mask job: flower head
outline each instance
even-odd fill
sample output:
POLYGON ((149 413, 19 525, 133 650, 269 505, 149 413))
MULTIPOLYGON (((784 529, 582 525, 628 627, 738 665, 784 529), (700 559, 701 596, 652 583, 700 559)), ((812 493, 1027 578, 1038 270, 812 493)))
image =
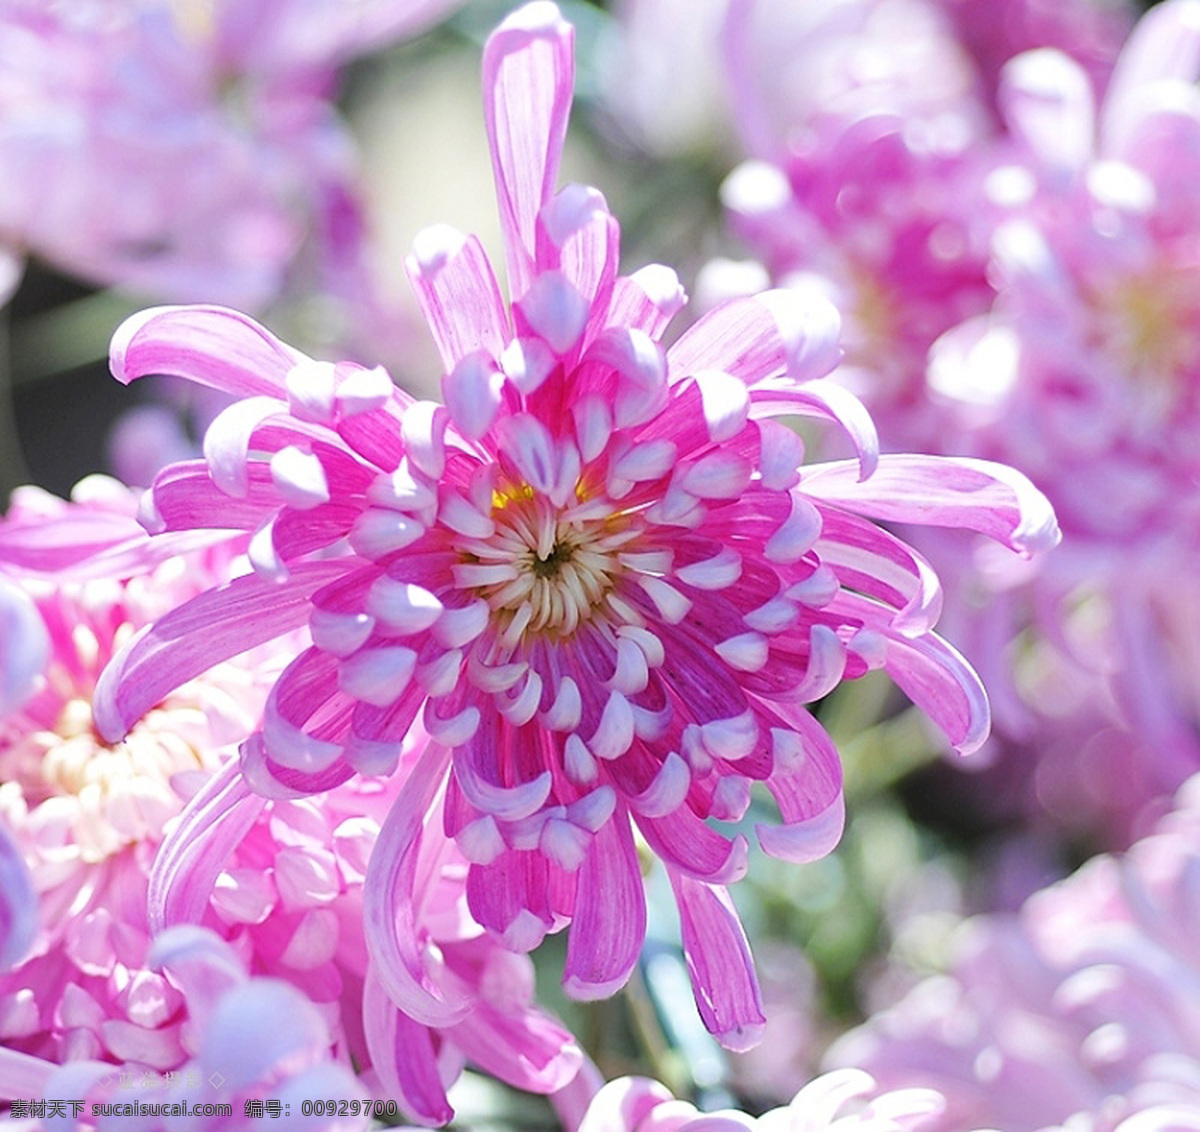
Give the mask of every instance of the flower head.
POLYGON ((1197 898, 1195 879, 1200 851, 1200 779, 1193 778, 1178 795, 1176 810, 1122 857, 1096 857, 1072 876, 1030 897, 1019 914, 980 917, 964 925, 950 972, 921 983, 901 1001, 834 1044, 832 1062, 865 1067, 883 1086, 929 1085, 944 1094, 947 1106, 938 1128, 992 1127, 1017 1130, 1052 1127, 1114 1129, 1193 1127, 1200 1116, 1200 979, 1200 953, 1192 926, 1197 898))
POLYGON ((219 308, 154 309, 126 323, 113 342, 113 370, 123 380, 170 371, 242 396, 208 431, 204 460, 167 468, 153 486, 147 520, 159 531, 213 526, 255 531, 250 553, 258 572, 182 606, 132 642, 107 672, 96 701, 103 732, 118 736, 178 680, 281 632, 307 623, 313 640, 274 685, 260 730, 242 746, 242 773, 255 790, 276 796, 323 792, 357 774, 390 774, 416 721, 428 736, 378 837, 366 882, 367 940, 387 994, 427 1025, 461 1019, 469 1001, 434 981, 411 938, 419 862, 449 835, 470 863, 465 892, 473 918, 518 951, 571 922, 565 985, 578 998, 609 994, 628 978, 642 941, 646 916, 633 828, 669 866, 701 1011, 709 1027, 734 1046, 750 1042, 762 1020, 747 944, 724 886, 745 871, 747 842, 708 823, 742 818, 757 782, 775 797, 783 822, 757 828, 767 852, 800 861, 828 852, 842 829, 840 770, 835 749, 803 705, 872 668, 885 668, 964 750, 986 733, 986 701, 971 670, 932 631, 940 596, 925 562, 867 517, 971 527, 1028 552, 1057 539, 1052 514, 1026 480, 986 463, 879 456, 870 420, 855 399, 821 379, 838 358, 834 309, 778 292, 726 304, 698 322, 665 352, 659 338, 685 298, 673 273, 659 265, 618 276, 618 227, 597 190, 573 184, 554 191, 573 84, 572 28, 544 1, 515 11, 489 40, 484 56, 485 112, 500 205, 511 303, 506 303, 479 241, 440 227, 420 236, 407 268, 444 363, 444 405, 412 400, 380 370, 312 362, 243 317, 219 308), (802 444, 776 416, 807 415, 841 423, 860 458, 801 470, 802 444))
MULTIPOLYGON (((105 1130, 135 1127, 145 1132, 250 1129, 260 1126, 267 1100, 286 1110, 292 1126, 332 1132, 350 1132, 371 1126, 364 1088, 347 1069, 331 1060, 331 1033, 317 1008, 295 987, 270 977, 251 977, 233 949, 208 930, 178 926, 156 937, 147 963, 185 1008, 189 1019, 183 1039, 188 1056, 172 1074, 161 1076, 140 1074, 136 1064, 118 1069, 107 1063, 79 1060, 61 1067, 31 1059, 0 1058, 0 1087, 7 1096, 82 1098, 82 1126, 105 1130), (316 1118, 307 1108, 316 1097, 324 1103, 316 1118)), ((31 1131, 59 1125, 33 1116, 32 1106, 16 1101, 11 1108, 12 1124, 31 1131)))
MULTIPOLYGON (((1098 102, 1081 67, 1059 52, 1041 50, 1018 56, 1002 73, 1000 97, 1012 140, 986 181, 1002 204, 993 229, 988 274, 998 292, 990 310, 947 331, 930 353, 929 381, 954 415, 945 417, 946 435, 958 448, 1017 465, 1048 493, 1068 537, 1065 553, 1021 577, 986 568, 973 582, 1004 592, 983 621, 974 607, 968 615, 990 641, 974 657, 1004 647, 1032 625, 1037 648, 1024 650, 1011 713, 999 717, 1004 735, 1039 746, 1039 799, 1063 793, 1067 818, 1102 826, 1110 842, 1126 844, 1156 816, 1170 794, 1200 763, 1194 629, 1200 605, 1191 567, 1198 545, 1196 428, 1200 422, 1200 273, 1195 255, 1200 219, 1193 190, 1200 122, 1195 99, 1200 5, 1176 0, 1146 13, 1123 50, 1103 100, 1098 102), (1041 695, 1051 679, 1071 697, 1041 695)), ((921 543, 936 563, 947 560, 929 543, 921 543)))

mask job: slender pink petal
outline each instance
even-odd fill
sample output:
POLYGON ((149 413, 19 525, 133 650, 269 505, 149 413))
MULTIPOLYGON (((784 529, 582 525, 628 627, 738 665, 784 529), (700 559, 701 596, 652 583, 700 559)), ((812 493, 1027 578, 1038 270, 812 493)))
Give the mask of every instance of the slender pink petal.
POLYGON ((281 342, 252 319, 233 310, 212 306, 151 308, 130 318, 116 331, 109 354, 112 372, 123 384, 148 375, 177 375, 238 397, 257 396, 287 398, 286 375, 305 356, 281 342))
POLYGON ((199 923, 209 902, 217 877, 226 866, 231 852, 243 839, 264 805, 264 799, 252 795, 240 774, 237 761, 230 761, 206 782, 201 791, 194 796, 160 845, 151 873, 147 901, 147 915, 151 929, 156 933, 168 926, 184 923, 199 923))
POLYGON ((507 315, 491 265, 477 237, 463 237, 443 225, 421 233, 406 263, 406 269, 427 323, 434 337, 446 373, 451 372, 462 358, 477 351, 483 351, 494 359, 499 358, 510 335, 507 315))
POLYGON ((751 1048, 761 1040, 766 1021, 753 961, 743 928, 731 900, 723 887, 705 884, 667 868, 680 914, 683 946, 699 1010, 706 1027, 726 1048, 741 1051, 751 1048))
POLYGON ((446 1026, 461 1020, 471 1010, 471 999, 449 978, 434 982, 427 968, 418 925, 415 886, 417 863, 428 814, 445 779, 449 761, 445 750, 429 742, 397 798, 382 827, 371 857, 364 888, 364 926, 379 980, 392 1001, 411 1018, 425 1025, 446 1026))
POLYGON ((297 564, 287 582, 266 582, 254 576, 242 577, 190 600, 138 634, 113 658, 101 677, 95 692, 94 715, 96 727, 112 742, 124 736, 132 724, 173 689, 228 658, 304 624, 308 619, 313 592, 345 572, 345 564, 336 560, 297 564))
POLYGON ((368 967, 363 996, 363 1025, 372 1064, 388 1096, 396 1097, 409 1118, 429 1127, 444 1125, 454 1118, 454 1110, 449 1104, 439 1068, 433 1035, 428 1028, 405 1015, 392 1003, 373 969, 368 967))
POLYGON ((484 108, 505 245, 510 294, 517 300, 525 294, 532 279, 538 214, 554 192, 573 92, 574 74, 573 45, 574 29, 562 19, 556 6, 546 0, 536 0, 512 13, 489 38, 483 57, 484 108))
POLYGON ((802 483, 803 491, 874 519, 970 529, 988 535, 1027 557, 1054 547, 1061 535, 1050 502, 1024 475, 1005 465, 970 458, 909 455, 883 455, 878 468, 865 483, 858 483, 852 463, 838 462, 806 468, 802 483))
POLYGON ((831 381, 813 380, 794 386, 785 386, 773 383, 751 391, 750 418, 755 420, 780 416, 796 415, 812 417, 835 424, 843 430, 853 445, 858 457, 858 479, 865 480, 875 472, 879 459, 879 440, 874 424, 862 403, 845 388, 831 381))
POLYGON ((721 370, 751 385, 786 376, 801 382, 826 376, 838 360, 840 319, 835 308, 826 300, 780 289, 751 297, 730 299, 706 314, 682 335, 667 353, 673 382, 701 370, 721 370))
POLYGON ((586 858, 577 875, 576 908, 569 935, 563 985, 570 997, 585 1000, 611 996, 628 980, 640 952, 646 929, 646 907, 639 862, 628 820, 619 813, 596 833, 586 858))

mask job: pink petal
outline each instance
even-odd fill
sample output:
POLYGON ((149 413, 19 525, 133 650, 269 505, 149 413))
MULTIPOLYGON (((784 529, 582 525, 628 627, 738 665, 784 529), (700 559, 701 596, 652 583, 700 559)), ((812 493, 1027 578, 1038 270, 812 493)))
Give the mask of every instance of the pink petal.
POLYGON ((913 455, 883 455, 875 472, 864 482, 857 482, 853 464, 845 461, 807 467, 802 480, 802 491, 870 518, 974 530, 997 540, 1026 557, 1053 548, 1061 537, 1050 501, 1021 473, 1006 466, 974 458, 913 455))
POLYGON ((422 754, 384 822, 370 860, 364 885, 363 908, 365 934, 378 977, 392 1002, 415 1021, 432 1026, 445 1026, 461 1020, 472 1008, 472 1000, 454 979, 445 977, 435 982, 427 968, 418 916, 417 867, 425 823, 446 776, 448 760, 445 750, 430 742, 422 754))
POLYGON ((701 370, 721 370, 752 386, 772 378, 788 377, 801 382, 825 376, 839 360, 840 319, 834 306, 823 299, 781 289, 728 300, 701 317, 667 352, 672 382, 678 381, 701 370))
POLYGON ((629 822, 624 813, 618 813, 595 834, 585 861, 578 871, 575 910, 569 933, 563 983, 567 995, 584 1001, 610 996, 627 982, 640 952, 646 929, 646 907, 641 872, 629 822))
POLYGON ((682 941, 699 1011, 706 1028, 727 1048, 741 1052, 753 1047, 761 1040, 766 1021, 753 961, 745 934, 733 904, 724 888, 701 883, 667 868, 680 914, 682 941))
POLYGON ((234 848, 242 842, 265 804, 265 799, 253 795, 240 773, 237 761, 232 759, 218 771, 190 801, 159 847, 150 876, 147 904, 147 916, 153 933, 175 924, 200 922, 216 883, 234 848))
POLYGON ((538 213, 554 192, 572 98, 574 78, 573 28, 562 19, 556 6, 544 0, 535 0, 512 13, 490 37, 484 49, 483 70, 484 107, 505 246, 511 296, 517 300, 525 294, 533 277, 538 213))
POLYGON ((498 360, 510 335, 507 314, 491 264, 476 236, 464 237, 445 226, 437 226, 419 234, 405 265, 423 314, 437 345, 445 371, 451 372, 462 358, 479 350, 498 360))
POLYGON ((879 458, 879 443, 874 424, 862 403, 845 388, 830 381, 815 380, 787 387, 776 383, 752 390, 750 418, 754 420, 779 416, 796 415, 811 417, 835 424, 843 430, 853 445, 858 459, 858 478, 865 480, 875 472, 879 458))
POLYGON ((115 332, 110 349, 110 366, 115 377, 124 384, 147 375, 177 375, 238 397, 265 396, 286 399, 286 374, 305 357, 283 343, 255 321, 235 311, 215 306, 155 307, 128 318, 115 332))
POLYGON ((500 1011, 487 1002, 480 1002, 470 1019, 448 1029, 446 1033, 463 1055, 486 1072, 520 1089, 544 1094, 554 1092, 568 1085, 579 1071, 583 1056, 571 1033, 554 1019, 533 1008, 508 1011, 500 1011))
POLYGON ((442 1126, 452 1120, 455 1112, 448 1102, 440 1071, 432 1033, 429 1029, 400 1012, 390 1000, 372 966, 368 966, 363 995, 363 1025, 372 1067, 378 1075, 386 1095, 397 1098, 407 1116, 428 1127, 442 1126))
POLYGON ((313 592, 345 572, 344 562, 330 561, 297 564, 286 582, 266 582, 254 575, 242 577, 193 598, 143 630, 116 654, 102 673, 96 689, 93 708, 96 727, 111 743, 124 736, 135 721, 173 690, 217 663, 306 623, 313 592))

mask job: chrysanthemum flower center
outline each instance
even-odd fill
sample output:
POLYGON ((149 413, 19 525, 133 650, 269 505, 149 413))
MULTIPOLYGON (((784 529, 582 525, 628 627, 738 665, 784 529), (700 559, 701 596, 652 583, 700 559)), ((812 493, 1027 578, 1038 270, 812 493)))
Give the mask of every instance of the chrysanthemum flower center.
POLYGON ((90 705, 80 697, 66 701, 52 730, 33 731, 4 751, 0 764, 4 777, 18 785, 28 806, 41 808, 43 824, 64 823, 85 862, 97 862, 137 841, 161 838, 165 822, 179 812, 184 801, 170 786, 173 775, 207 765, 195 747, 184 736, 206 725, 198 708, 155 709, 124 740, 109 746, 93 731, 90 705))
POLYGON ((584 518, 582 507, 562 509, 536 493, 499 496, 491 514, 495 529, 490 538, 469 540, 461 545, 467 566, 460 575, 506 622, 506 635, 516 638, 527 632, 567 636, 602 608, 623 568, 618 560, 618 551, 637 535, 626 517, 612 515, 600 518, 584 518))

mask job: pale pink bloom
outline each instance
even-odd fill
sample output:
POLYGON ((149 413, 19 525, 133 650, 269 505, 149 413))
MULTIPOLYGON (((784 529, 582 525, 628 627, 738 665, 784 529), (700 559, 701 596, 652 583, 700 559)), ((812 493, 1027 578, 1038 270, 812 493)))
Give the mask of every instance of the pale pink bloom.
POLYGON ((743 1129, 762 1132, 916 1132, 933 1127, 932 1119, 942 1108, 941 1096, 929 1088, 905 1088, 880 1094, 867 1073, 845 1069, 817 1077, 802 1088, 787 1107, 773 1109, 756 1118, 735 1110, 701 1113, 690 1103, 675 1099, 665 1087, 650 1079, 632 1077, 620 1078, 605 1085, 594 1098, 577 1132, 736 1132, 743 1129), (861 1100, 873 1091, 877 1095, 865 1103, 861 1100))
POLYGON ((1200 208, 1193 188, 1200 173, 1200 115, 1194 82, 1200 73, 1200 4, 1171 0, 1145 15, 1122 53, 1102 104, 1096 106, 1086 74, 1066 56, 1046 50, 1020 56, 1005 69, 1000 95, 1013 146, 987 179, 988 192, 1000 209, 988 271, 999 293, 991 311, 950 330, 932 349, 929 382, 956 413, 946 443, 1018 466, 1049 493, 1068 537, 1063 556, 1021 575, 979 560, 970 585, 1002 594, 986 615, 964 613, 985 640, 969 654, 1001 673, 1015 636, 1033 622, 1037 631, 1036 652, 1027 649, 999 716, 1006 734, 1033 743, 1043 720, 1073 713, 1086 729, 1060 750, 1069 763, 1052 773, 1061 781, 1092 779, 1079 804, 1118 819, 1109 836, 1126 838, 1200 762, 1196 631, 1200 608, 1192 564, 1200 547, 1200 450, 1194 441, 1200 424, 1200 208), (1097 734, 1114 773, 1094 775, 1081 755, 1090 743, 1097 734), (1072 707, 1039 696, 1048 671, 1058 686, 1073 686, 1072 707))
POLYGON ((470 862, 466 889, 471 916, 520 952, 571 922, 564 984, 579 999, 608 995, 627 980, 645 933, 645 906, 633 828, 668 865, 701 1013, 708 1027, 733 1047, 751 1043, 763 1021, 747 943, 725 887, 746 870, 747 842, 707 824, 743 816, 755 781, 774 795, 783 821, 756 830, 768 853, 803 862, 830 850, 842 827, 838 754, 804 704, 872 668, 885 668, 964 751, 986 735, 987 703, 971 669, 932 630, 941 598, 924 562, 871 518, 969 527, 1028 552, 1057 540, 1053 516, 1029 482, 996 465, 912 456, 878 457, 874 431, 860 403, 822 377, 837 359, 835 310, 779 291, 727 304, 696 323, 665 353, 658 339, 685 299, 673 273, 660 265, 617 276, 618 227, 597 190, 575 185, 553 191, 572 92, 572 31, 551 3, 533 3, 510 15, 484 50, 485 100, 513 300, 508 306, 478 241, 440 227, 419 236, 408 270, 445 363, 444 405, 410 399, 380 370, 313 362, 239 314, 212 307, 154 309, 126 323, 113 341, 112 368, 121 381, 168 371, 242 396, 208 431, 205 460, 173 466, 157 477, 147 520, 159 531, 219 527, 256 531, 249 552, 258 572, 184 606, 132 641, 107 672, 96 699, 102 732, 118 736, 183 678, 304 623, 314 638, 273 687, 261 729, 242 746, 242 772, 253 790, 272 795, 328 791, 356 774, 391 774, 416 719, 430 736, 382 828, 366 880, 367 941, 381 982, 400 1009, 426 1025, 454 1025, 472 1000, 432 976, 413 932, 417 862, 448 834, 470 862), (801 469, 802 442, 774 416, 832 418, 850 434, 860 458, 801 469))
POLYGON ((798 5, 782 0, 743 0, 729 4, 723 43, 739 131, 749 155, 784 164, 793 154, 813 148, 812 133, 830 120, 845 125, 882 115, 904 121, 907 141, 918 151, 957 150, 982 130, 987 119, 977 99, 972 62, 955 37, 952 26, 935 0, 820 0, 798 5))
POLYGON ((1195 929, 1200 869, 1200 778, 1193 778, 1177 796, 1177 809, 1122 857, 1098 856, 1069 878, 1032 896, 1019 914, 982 917, 964 924, 950 972, 922 983, 904 998, 834 1045, 831 1063, 864 1067, 885 1087, 928 1085, 944 1093, 947 1104, 938 1128, 993 1127, 1015 1132, 1057 1126, 1097 1132, 1118 1128, 1194 1128, 1200 1120, 1200 955, 1195 929), (1178 1123, 1152 1121, 1172 1109, 1187 1116, 1178 1123))
POLYGON ((48 5, 39 0, 7 0, 0 16, 0 156, 0 242, 100 284, 118 284, 169 298, 217 300, 257 306, 278 295, 291 262, 307 238, 319 244, 334 275, 345 257, 360 258, 361 224, 344 222, 357 209, 353 145, 332 104, 337 66, 353 55, 423 28, 458 0, 365 0, 279 0, 250 4, 234 0, 82 0, 48 5))
POLYGON ((71 504, 30 487, 17 491, 0 530, 0 574, 30 601, 50 644, 30 695, 0 718, 0 815, 28 866, 38 901, 36 933, 10 970, 0 975, 0 1036, 6 1045, 58 1062, 86 1056, 167 1068, 180 1061, 178 1001, 145 966, 147 873, 164 824, 184 806, 175 776, 217 768, 220 750, 256 722, 266 688, 249 669, 227 666, 163 699, 120 744, 104 744, 93 730, 90 699, 102 667, 134 630, 222 579, 231 553, 219 547, 204 551, 194 538, 155 545, 137 525, 132 494, 99 476, 80 485, 71 504), (190 546, 194 553, 186 560, 172 556, 190 546))
POLYGON ((721 189, 729 221, 778 285, 817 290, 830 296, 845 317, 845 356, 834 378, 860 396, 880 420, 886 448, 930 450, 940 427, 925 390, 926 353, 937 336, 964 318, 985 310, 992 296, 984 271, 987 254, 972 201, 980 176, 974 154, 989 133, 988 115, 977 91, 973 67, 940 7, 931 0, 879 0, 790 5, 774 0, 750 0, 732 6, 725 31, 725 47, 743 141, 753 159, 734 170, 721 189))
POLYGON ((348 1070, 330 1059, 331 1035, 319 1011, 294 987, 273 978, 252 977, 234 950, 208 930, 179 926, 157 936, 147 958, 148 969, 173 1000, 182 1004, 188 1017, 181 1036, 186 1055, 177 1068, 166 1074, 146 1073, 138 1064, 122 1066, 78 1059, 61 1066, 0 1050, 0 1089, 15 1100, 7 1122, 30 1132, 61 1126, 44 1107, 38 1115, 28 1102, 67 1099, 66 1116, 73 1116, 72 1099, 84 1102, 75 1128, 102 1131, 136 1129, 140 1132, 246 1132, 263 1126, 264 1112, 253 1113, 251 1103, 277 1101, 288 1128, 343 1132, 371 1128, 366 1091, 348 1070), (197 1106, 229 1104, 231 1115, 209 1115, 197 1106), (322 1102, 320 1114, 312 1112, 315 1100, 322 1102), (334 1112, 326 1114, 325 1105, 331 1102, 334 1112))

